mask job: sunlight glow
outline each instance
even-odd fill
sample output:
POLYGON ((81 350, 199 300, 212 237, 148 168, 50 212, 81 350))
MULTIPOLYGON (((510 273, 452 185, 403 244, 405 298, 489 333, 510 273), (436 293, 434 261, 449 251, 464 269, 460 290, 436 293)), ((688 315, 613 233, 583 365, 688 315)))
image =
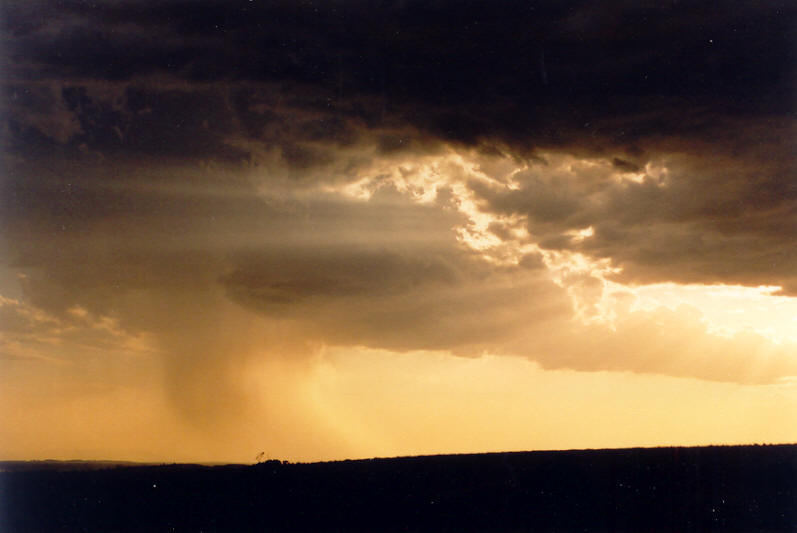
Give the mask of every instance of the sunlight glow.
POLYGON ((771 286, 748 287, 735 285, 681 285, 672 283, 639 286, 630 289, 638 298, 633 308, 648 309, 662 305, 674 309, 683 304, 692 306, 700 310, 708 324, 711 331, 719 335, 729 336, 735 333, 747 330, 753 331, 775 342, 797 341, 797 298, 777 295, 781 287, 771 286))
POLYGON ((572 230, 565 233, 567 235, 571 237, 574 242, 580 242, 594 235, 594 229, 591 225, 589 227, 577 230, 572 230))

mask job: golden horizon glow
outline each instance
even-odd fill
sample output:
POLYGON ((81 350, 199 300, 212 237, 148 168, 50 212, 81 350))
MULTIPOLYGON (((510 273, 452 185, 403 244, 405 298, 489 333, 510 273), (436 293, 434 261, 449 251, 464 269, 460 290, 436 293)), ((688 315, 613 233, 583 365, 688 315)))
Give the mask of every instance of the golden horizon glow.
POLYGON ((567 370, 544 370, 526 359, 500 356, 464 358, 440 352, 399 353, 353 347, 321 348, 311 359, 300 362, 253 360, 244 374, 250 402, 242 415, 213 428, 192 425, 172 411, 161 393, 121 387, 69 398, 61 395, 59 404, 38 402, 24 392, 16 410, 4 402, 0 414, 4 429, 2 459, 93 459, 162 462, 253 462, 260 451, 275 459, 309 461, 447 453, 733 444, 797 443, 797 382, 762 386, 742 385, 621 372, 582 372, 567 370))

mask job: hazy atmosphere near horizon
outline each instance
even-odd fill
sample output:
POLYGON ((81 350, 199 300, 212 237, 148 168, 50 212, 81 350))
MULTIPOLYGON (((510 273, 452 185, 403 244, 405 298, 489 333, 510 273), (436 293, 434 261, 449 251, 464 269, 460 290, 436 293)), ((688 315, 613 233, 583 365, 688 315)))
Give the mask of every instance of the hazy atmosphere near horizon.
POLYGON ((178 0, 88 1, 3 0, 0 20, 0 458, 254 462, 256 455, 298 461, 444 453, 641 446, 797 442, 797 86, 797 6, 786 1, 531 1, 527 2, 178 0))

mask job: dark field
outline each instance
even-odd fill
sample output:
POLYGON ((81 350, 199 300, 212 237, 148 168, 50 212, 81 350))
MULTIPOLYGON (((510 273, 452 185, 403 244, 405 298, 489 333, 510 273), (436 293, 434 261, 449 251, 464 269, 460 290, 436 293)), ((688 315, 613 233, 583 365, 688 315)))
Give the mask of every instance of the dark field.
POLYGON ((148 465, 144 466, 95 466, 83 463, 4 463, 0 479, 0 532, 100 531, 371 531, 563 531, 687 532, 692 531, 776 532, 797 531, 797 445, 778 445, 483 454, 383 459, 307 464, 284 464, 274 460, 251 466, 148 465))

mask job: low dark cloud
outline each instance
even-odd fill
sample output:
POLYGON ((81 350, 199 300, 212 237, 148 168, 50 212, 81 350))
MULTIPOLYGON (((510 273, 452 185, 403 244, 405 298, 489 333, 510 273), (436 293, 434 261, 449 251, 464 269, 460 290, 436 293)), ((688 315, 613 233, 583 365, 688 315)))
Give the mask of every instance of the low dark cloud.
POLYGON ((240 257, 237 265, 222 281, 230 297, 243 305, 272 317, 297 321, 308 337, 340 344, 376 346, 395 350, 442 349, 465 355, 480 355, 484 352, 495 350, 520 330, 536 329, 569 314, 570 304, 561 290, 551 285, 538 269, 529 277, 528 270, 517 268, 494 271, 473 255, 453 248, 433 249, 409 249, 402 253, 385 250, 362 250, 337 247, 331 249, 296 250, 240 257))

